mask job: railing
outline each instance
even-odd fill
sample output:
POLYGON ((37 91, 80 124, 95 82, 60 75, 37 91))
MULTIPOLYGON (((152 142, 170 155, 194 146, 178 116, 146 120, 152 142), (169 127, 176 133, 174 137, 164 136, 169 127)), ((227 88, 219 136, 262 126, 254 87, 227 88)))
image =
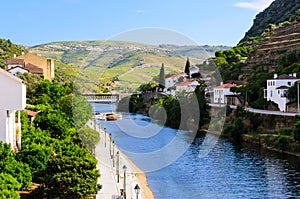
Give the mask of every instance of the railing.
POLYGON ((95 93, 91 93, 89 94, 82 94, 82 96, 86 98, 88 102, 97 103, 117 103, 119 102, 119 98, 120 98, 119 94, 103 94, 95 93))

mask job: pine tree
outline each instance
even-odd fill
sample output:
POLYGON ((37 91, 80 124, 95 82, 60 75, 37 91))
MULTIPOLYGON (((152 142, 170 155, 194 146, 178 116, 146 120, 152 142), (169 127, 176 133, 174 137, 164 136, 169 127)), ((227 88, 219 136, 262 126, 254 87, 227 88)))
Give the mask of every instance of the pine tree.
POLYGON ((184 72, 189 76, 190 76, 190 62, 188 56, 187 59, 184 72))
POLYGON ((162 66, 160 70, 159 83, 159 87, 161 88, 165 88, 165 74, 164 63, 162 63, 162 66))

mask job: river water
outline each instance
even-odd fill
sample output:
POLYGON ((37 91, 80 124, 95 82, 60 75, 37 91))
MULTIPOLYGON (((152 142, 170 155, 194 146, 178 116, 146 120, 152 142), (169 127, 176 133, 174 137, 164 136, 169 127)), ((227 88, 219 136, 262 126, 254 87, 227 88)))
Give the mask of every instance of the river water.
MULTIPOLYGON (((257 148, 247 145, 234 145, 225 139, 219 138, 216 144, 213 148, 206 156, 199 158, 199 153, 202 149, 205 135, 197 137, 192 144, 190 144, 183 154, 171 161, 166 156, 173 157, 177 150, 175 146, 161 157, 154 157, 149 160, 142 159, 135 154, 142 155, 157 151, 171 143, 171 142, 178 134, 181 140, 176 143, 180 152, 181 143, 186 143, 190 135, 189 132, 179 132, 173 129, 159 126, 149 118, 143 115, 123 114, 122 120, 106 122, 100 121, 98 122, 103 125, 116 141, 117 145, 131 158, 136 165, 146 172, 150 187, 157 199, 171 199, 175 198, 182 199, 223 198, 300 198, 300 158, 281 154, 257 148), (160 167, 155 168, 156 164, 160 167)), ((97 111, 107 112, 115 109, 115 106, 95 104, 94 109, 97 111)))

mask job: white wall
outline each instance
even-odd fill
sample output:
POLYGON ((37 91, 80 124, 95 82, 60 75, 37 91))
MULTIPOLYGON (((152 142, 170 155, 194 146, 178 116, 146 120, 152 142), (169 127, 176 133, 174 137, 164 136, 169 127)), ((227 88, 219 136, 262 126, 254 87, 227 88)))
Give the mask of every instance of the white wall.
POLYGON ((272 101, 276 103, 281 111, 286 111, 286 103, 287 103, 290 101, 287 99, 288 98, 283 96, 284 92, 286 92, 286 89, 282 90, 283 89, 275 89, 281 86, 285 86, 289 87, 293 86, 298 79, 273 79, 271 80, 267 80, 267 93, 266 97, 268 101, 272 101))
POLYGON ((18 78, 9 73, 5 71, 4 72, 8 74, 3 74, 3 72, 1 69, 0 74, 0 109, 11 110, 21 110, 25 108, 26 104, 26 85, 22 83, 22 81, 18 78))
POLYGON ((27 70, 23 68, 17 67, 15 68, 14 68, 8 71, 12 74, 15 75, 17 75, 27 73, 28 73, 28 70, 27 70))
POLYGON ((8 65, 7 66, 7 70, 8 70, 14 67, 19 67, 23 68, 25 66, 18 64, 10 64, 8 65))
POLYGON ((6 143, 11 143, 13 150, 16 146, 16 123, 15 118, 16 110, 21 110, 25 108, 26 104, 26 85, 20 79, 5 71, 1 69, 0 70, 0 126, 0 140, 6 143))
POLYGON ((225 103, 225 96, 230 95, 234 95, 234 93, 230 91, 230 88, 214 88, 214 103, 225 103))

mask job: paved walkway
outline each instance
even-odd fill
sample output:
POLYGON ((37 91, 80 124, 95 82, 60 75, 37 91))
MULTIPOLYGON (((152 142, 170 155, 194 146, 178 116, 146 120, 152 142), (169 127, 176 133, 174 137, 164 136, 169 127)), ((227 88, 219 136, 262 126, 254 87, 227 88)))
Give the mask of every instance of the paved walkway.
MULTIPOLYGON (((260 109, 256 109, 249 107, 244 107, 244 109, 250 112, 263 114, 272 115, 286 116, 290 116, 295 117, 295 116, 300 114, 296 113, 286 112, 276 111, 272 111, 260 109)), ((224 104, 215 104, 209 103, 211 104, 207 104, 211 107, 223 107, 226 105, 224 104)), ((231 105, 230 104, 230 108, 235 109, 237 108, 237 106, 231 105)))
MULTIPOLYGON (((127 168, 126 173, 126 199, 135 199, 136 197, 134 190, 135 185, 139 184, 136 175, 138 171, 134 167, 128 158, 119 150, 117 146, 113 146, 110 142, 109 135, 102 130, 100 128, 97 124, 95 129, 93 122, 89 122, 90 127, 97 130, 100 134, 101 141, 97 144, 95 152, 98 163, 97 167, 100 171, 100 177, 98 183, 102 185, 102 189, 98 193, 96 197, 98 199, 117 199, 122 198, 120 192, 121 189, 124 189, 124 172, 123 167, 125 164, 127 168), (118 183, 117 170, 117 165, 118 159, 119 161, 119 181, 118 183), (110 153, 114 153, 115 155, 112 160, 110 153), (119 151, 119 159, 116 156, 117 151, 119 151)), ((142 189, 138 198, 143 199, 143 193, 142 189)))

